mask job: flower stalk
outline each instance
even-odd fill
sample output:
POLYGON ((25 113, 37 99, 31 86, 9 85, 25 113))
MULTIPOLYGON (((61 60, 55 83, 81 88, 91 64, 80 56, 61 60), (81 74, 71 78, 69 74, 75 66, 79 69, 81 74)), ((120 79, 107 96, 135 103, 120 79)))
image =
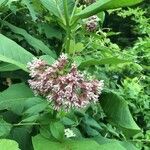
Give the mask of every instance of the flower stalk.
POLYGON ((69 54, 70 52, 69 53, 70 49, 70 45, 71 37, 71 32, 70 21, 68 9, 67 0, 63 0, 64 12, 66 24, 66 29, 65 27, 66 31, 66 47, 65 45, 66 51, 65 52, 69 54))

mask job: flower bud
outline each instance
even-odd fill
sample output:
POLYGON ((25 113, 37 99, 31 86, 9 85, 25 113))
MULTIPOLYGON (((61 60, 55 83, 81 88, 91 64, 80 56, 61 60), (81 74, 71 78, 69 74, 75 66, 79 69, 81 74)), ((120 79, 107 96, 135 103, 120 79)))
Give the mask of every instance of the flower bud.
POLYGON ((86 20, 86 30, 90 32, 93 32, 97 29, 98 25, 99 17, 98 19, 97 15, 94 15, 90 17, 86 20))

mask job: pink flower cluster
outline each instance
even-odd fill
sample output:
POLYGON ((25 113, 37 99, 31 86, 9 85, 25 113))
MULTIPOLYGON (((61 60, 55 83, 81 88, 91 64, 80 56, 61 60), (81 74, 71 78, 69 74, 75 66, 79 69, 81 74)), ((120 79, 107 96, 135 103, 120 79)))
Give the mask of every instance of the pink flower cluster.
POLYGON ((72 64, 70 69, 69 70, 67 69, 68 59, 66 54, 62 54, 58 60, 53 64, 52 65, 48 65, 47 63, 42 60, 38 59, 34 59, 32 62, 28 63, 28 67, 30 72, 31 80, 29 80, 29 84, 30 86, 33 90, 35 94, 38 94, 42 96, 47 98, 47 100, 51 102, 54 109, 57 110, 63 109, 67 111, 71 108, 82 108, 93 102, 95 102, 94 103, 98 101, 98 97, 101 92, 103 88, 103 81, 93 80, 88 81, 83 74, 78 71, 76 65, 72 64))

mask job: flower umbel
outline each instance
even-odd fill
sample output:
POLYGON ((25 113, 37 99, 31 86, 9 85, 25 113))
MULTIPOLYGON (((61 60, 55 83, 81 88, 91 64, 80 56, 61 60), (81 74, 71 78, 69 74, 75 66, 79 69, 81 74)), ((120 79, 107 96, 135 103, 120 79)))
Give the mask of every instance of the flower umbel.
POLYGON ((77 66, 74 64, 72 64, 70 70, 66 69, 66 67, 68 63, 68 59, 66 54, 62 54, 58 60, 56 60, 54 64, 50 65, 49 65, 45 62, 42 60, 38 59, 34 59, 32 62, 28 63, 28 67, 30 72, 31 79, 28 81, 30 86, 33 90, 36 95, 40 95, 46 98, 47 98, 47 100, 51 102, 54 109, 56 110, 65 109, 65 111, 67 111, 72 108, 83 108, 87 106, 88 104, 97 102, 98 101, 98 97, 101 92, 103 88, 103 81, 93 80, 87 80, 83 74, 77 70, 77 66))

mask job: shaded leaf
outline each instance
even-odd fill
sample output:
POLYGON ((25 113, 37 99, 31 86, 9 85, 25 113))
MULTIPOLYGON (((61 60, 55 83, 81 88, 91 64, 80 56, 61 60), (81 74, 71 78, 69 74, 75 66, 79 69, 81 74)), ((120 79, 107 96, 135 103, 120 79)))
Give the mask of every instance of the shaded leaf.
POLYGON ((12 125, 8 123, 4 120, 3 119, 1 115, 0 118, 0 136, 1 138, 4 137, 8 136, 12 127, 12 125))
POLYGON ((10 134, 11 139, 12 139, 18 142, 19 146, 21 150, 33 150, 32 146, 30 133, 30 129, 23 127, 15 127, 17 128, 13 128, 12 132, 11 130, 11 136, 10 134))
POLYGON ((45 100, 47 99, 43 99, 39 97, 34 97, 32 98, 28 98, 30 99, 26 100, 25 105, 25 109, 24 114, 28 114, 30 117, 30 115, 34 115, 37 114, 45 109, 48 105, 49 103, 45 100))
POLYGON ((100 125, 99 126, 98 122, 95 121, 97 120, 95 120, 89 116, 87 114, 82 120, 83 123, 87 125, 92 127, 93 128, 100 130, 102 129, 100 125))
POLYGON ((25 100, 29 98, 34 97, 33 93, 32 92, 29 87, 28 87, 23 83, 19 83, 21 84, 16 84, 12 85, 7 89, 4 91, 0 93, 0 110, 7 109, 7 110, 11 110, 16 113, 19 114, 22 112, 24 105, 25 100))
POLYGON ((43 30, 47 38, 51 39, 52 38, 56 38, 60 40, 62 39, 62 35, 61 31, 52 25, 47 24, 43 24, 42 27, 43 30))
POLYGON ((36 97, 32 97, 34 98, 30 98, 25 102, 24 107, 25 105, 24 109, 25 109, 23 113, 23 120, 20 122, 35 122, 40 116, 40 112, 44 111, 47 106, 48 106, 48 102, 46 100, 36 97))

